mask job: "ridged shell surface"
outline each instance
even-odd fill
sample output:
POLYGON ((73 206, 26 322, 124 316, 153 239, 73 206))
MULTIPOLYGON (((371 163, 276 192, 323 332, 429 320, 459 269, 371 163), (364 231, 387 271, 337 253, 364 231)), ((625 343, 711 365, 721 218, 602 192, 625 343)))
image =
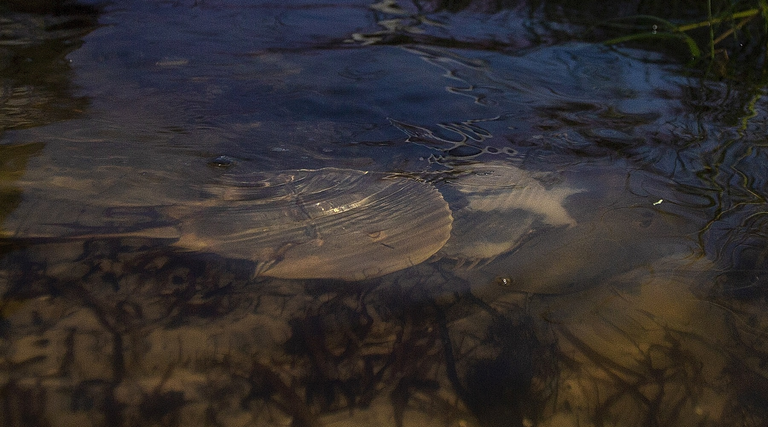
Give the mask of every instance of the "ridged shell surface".
POLYGON ((452 216, 447 204, 440 193, 431 185, 408 178, 388 178, 385 174, 327 168, 318 170, 301 170, 281 172, 275 175, 239 175, 223 176, 219 183, 205 188, 211 196, 198 207, 179 208, 183 215, 174 215, 183 221, 178 245, 188 249, 214 252, 229 257, 253 260, 257 263, 257 275, 296 279, 321 278, 360 280, 383 275, 412 266, 424 261, 443 247, 450 235, 452 216))

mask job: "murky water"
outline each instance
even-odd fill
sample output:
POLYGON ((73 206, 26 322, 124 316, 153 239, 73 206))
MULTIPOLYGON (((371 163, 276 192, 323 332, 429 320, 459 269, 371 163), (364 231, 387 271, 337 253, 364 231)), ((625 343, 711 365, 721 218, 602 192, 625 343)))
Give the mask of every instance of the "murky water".
POLYGON ((8 7, 0 12, 0 252, 0 422, 5 425, 756 425, 768 423, 765 279, 768 261, 765 150, 766 107, 762 87, 692 78, 678 64, 654 52, 562 40, 568 24, 550 22, 535 6, 500 7, 477 1, 468 7, 440 8, 438 2, 348 0, 303 2, 131 0, 93 6, 73 5, 48 15, 8 7))

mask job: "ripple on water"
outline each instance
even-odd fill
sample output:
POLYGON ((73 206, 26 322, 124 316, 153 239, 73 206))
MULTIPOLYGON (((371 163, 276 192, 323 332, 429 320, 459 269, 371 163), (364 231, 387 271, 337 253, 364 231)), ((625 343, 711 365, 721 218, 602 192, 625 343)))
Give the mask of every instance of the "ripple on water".
POLYGON ((523 5, 501 11, 492 1, 442 7, 436 2, 350 1, 321 4, 129 0, 105 6, 98 20, 73 33, 60 26, 66 18, 0 13, 5 39, 0 54, 0 221, 4 227, 0 241, 0 395, 2 424, 195 425, 642 425, 732 425, 766 423, 765 334, 768 324, 765 308, 765 103, 754 88, 690 80, 660 54, 559 40, 566 23, 538 23, 523 5))

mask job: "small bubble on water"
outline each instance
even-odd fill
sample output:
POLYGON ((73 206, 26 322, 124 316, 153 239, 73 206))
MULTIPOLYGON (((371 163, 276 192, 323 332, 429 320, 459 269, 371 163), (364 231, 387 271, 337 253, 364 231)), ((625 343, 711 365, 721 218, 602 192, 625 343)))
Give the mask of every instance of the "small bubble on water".
POLYGON ((212 159, 208 162, 208 166, 215 168, 228 168, 232 166, 235 162, 233 158, 223 155, 218 156, 212 159))

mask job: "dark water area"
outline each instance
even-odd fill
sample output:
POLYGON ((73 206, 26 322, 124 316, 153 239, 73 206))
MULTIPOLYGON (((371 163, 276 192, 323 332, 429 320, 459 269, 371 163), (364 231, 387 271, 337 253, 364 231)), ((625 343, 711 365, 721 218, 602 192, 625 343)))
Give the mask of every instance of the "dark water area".
POLYGON ((595 43, 579 20, 623 12, 597 2, 572 10, 567 2, 350 0, 293 2, 204 0, 50 1, 0 2, 0 425, 154 425, 316 425, 755 426, 768 424, 768 315, 765 280, 768 275, 766 140, 767 111, 763 85, 756 81, 708 78, 685 65, 673 51, 595 43))

